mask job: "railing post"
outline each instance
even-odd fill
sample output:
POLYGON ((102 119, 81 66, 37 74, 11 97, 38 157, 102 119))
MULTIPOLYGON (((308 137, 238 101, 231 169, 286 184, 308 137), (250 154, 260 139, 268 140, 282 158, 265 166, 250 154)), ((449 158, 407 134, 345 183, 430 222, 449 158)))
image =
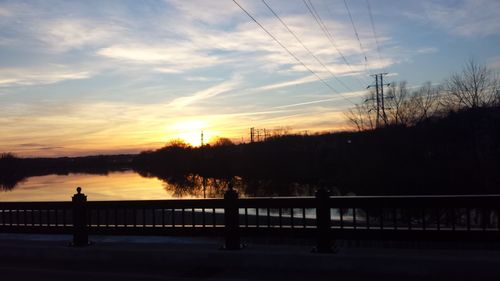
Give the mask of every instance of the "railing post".
POLYGON ((315 192, 316 202, 316 216, 317 238, 317 245, 314 250, 318 253, 330 253, 334 252, 332 249, 334 241, 331 236, 331 219, 329 202, 330 192, 323 188, 321 188, 315 192))
POLYGON ((81 192, 81 186, 76 188, 77 193, 72 197, 73 209, 73 246, 80 247, 89 245, 88 236, 87 219, 86 206, 87 196, 81 192))
POLYGON ((230 182, 228 189, 224 195, 224 212, 225 234, 225 244, 223 248, 227 250, 237 250, 241 249, 239 226, 238 198, 238 194, 233 188, 230 182))

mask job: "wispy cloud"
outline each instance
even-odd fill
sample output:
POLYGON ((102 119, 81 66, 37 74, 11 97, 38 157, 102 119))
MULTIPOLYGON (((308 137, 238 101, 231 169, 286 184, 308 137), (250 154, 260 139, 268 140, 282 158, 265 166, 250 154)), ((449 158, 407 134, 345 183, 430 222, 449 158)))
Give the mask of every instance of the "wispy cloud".
POLYGON ((222 79, 218 78, 211 77, 199 76, 188 76, 183 78, 186 79, 184 80, 191 81, 202 82, 215 81, 219 81, 222 79))
POLYGON ((500 34, 500 6, 500 2, 496 0, 462 0, 446 2, 446 4, 442 3, 431 2, 426 4, 427 15, 432 24, 453 34, 466 37, 481 37, 500 34))
POLYGON ((436 47, 421 47, 416 50, 417 53, 422 54, 429 54, 436 53, 440 50, 436 47))
POLYGON ((36 151, 39 150, 51 150, 64 148, 60 146, 52 146, 43 144, 31 143, 22 143, 22 144, 17 145, 23 149, 32 150, 36 151))
POLYGON ((125 32, 120 26, 110 24, 109 22, 82 18, 61 18, 43 22, 37 27, 38 30, 37 35, 41 41, 49 45, 53 51, 64 52, 76 48, 82 48, 88 46, 92 46, 92 47, 105 45, 117 38, 125 32))
POLYGON ((179 13, 178 14, 183 18, 189 21, 199 21, 211 25, 216 24, 222 22, 226 22, 232 18, 239 15, 241 11, 239 9, 236 5, 229 5, 223 1, 214 1, 194 0, 190 1, 176 0, 165 0, 168 4, 176 8, 179 13), (204 9, 200 9, 201 6, 204 9))
MULTIPOLYGON (((21 16, 25 24, 15 29, 17 34, 24 34, 24 41, 41 42, 45 48, 35 48, 55 52, 83 51, 83 56, 93 59, 95 54, 103 58, 114 60, 113 67, 119 68, 126 64, 142 65, 150 71, 175 74, 206 67, 228 66, 240 72, 242 68, 274 72, 278 71, 307 72, 307 70, 296 62, 243 14, 236 5, 214 1, 177 1, 164 1, 170 8, 147 21, 151 23, 151 29, 137 29, 138 22, 123 17, 127 13, 106 11, 103 15, 95 16, 77 13, 71 17, 58 15, 53 17, 46 17, 54 11, 40 5, 27 6, 21 16), (175 29, 162 27, 175 25, 175 29)), ((341 61, 340 56, 308 15, 294 13, 281 16, 317 56, 323 60, 330 70, 338 75, 357 75, 365 69, 359 48, 346 23, 326 18, 325 23, 335 35, 337 46, 351 61, 351 67, 346 67, 341 61)), ((312 69, 323 74, 325 71, 290 35, 274 18, 267 16, 261 17, 263 6, 250 2, 244 4, 251 9, 255 9, 260 21, 312 69)), ((380 36, 379 41, 383 44, 391 40, 388 36, 380 36)), ((369 51, 376 49, 367 42, 364 47, 369 51)), ((376 68, 380 65, 374 61, 372 67, 376 68)), ((78 4, 71 4, 73 9, 78 8, 78 4)), ((394 61, 386 61, 384 67, 394 61)), ((61 8, 71 11, 67 6, 61 8)), ((366 33, 363 29, 359 33, 366 33)))
POLYGON ((177 108, 181 108, 199 101, 215 97, 216 96, 227 92, 235 89, 240 82, 241 78, 238 76, 234 76, 231 80, 222 82, 211 87, 197 92, 191 95, 177 98, 172 101, 169 105, 177 108))
POLYGON ((92 73, 86 70, 74 70, 64 66, 56 65, 42 68, 0 68, 0 86, 24 85, 47 84, 55 83, 66 80, 72 80, 85 79, 91 77, 92 73))
POLYGON ((163 73, 166 68, 170 72, 180 72, 184 70, 210 66, 212 66, 218 63, 218 58, 215 56, 211 56, 204 54, 196 49, 190 44, 178 43, 173 45, 171 44, 158 45, 154 46, 143 44, 115 45, 98 50, 97 54, 106 57, 126 62, 137 63, 141 63, 163 65, 161 68, 155 68, 163 73))
MULTIPOLYGON (((308 101, 298 103, 294 103, 275 107, 272 107, 276 109, 287 108, 296 107, 307 106, 315 104, 328 103, 326 102, 340 101, 345 100, 349 98, 353 98, 360 97, 366 94, 366 91, 362 90, 364 91, 356 91, 348 93, 341 94, 337 94, 336 96, 330 98, 308 101)), ((350 103, 346 105, 350 106, 350 103)))
POLYGON ((307 76, 296 79, 290 81, 274 83, 269 85, 263 86, 258 88, 258 90, 272 90, 281 88, 286 87, 297 85, 314 82, 318 80, 318 78, 314 75, 310 75, 308 76, 307 76))
POLYGON ((165 67, 156 67, 152 69, 160 73, 174 74, 178 74, 183 72, 182 71, 178 69, 171 68, 165 67))

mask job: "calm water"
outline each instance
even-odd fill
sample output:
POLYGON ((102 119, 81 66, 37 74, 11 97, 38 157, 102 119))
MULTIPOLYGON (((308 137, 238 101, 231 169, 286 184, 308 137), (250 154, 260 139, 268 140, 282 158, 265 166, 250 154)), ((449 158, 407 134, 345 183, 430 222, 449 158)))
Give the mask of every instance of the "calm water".
POLYGON ((238 191, 241 197, 311 196, 317 188, 312 184, 273 180, 245 179, 235 176, 230 179, 224 178, 205 177, 195 174, 154 176, 149 174, 140 174, 131 170, 119 172, 110 172, 106 174, 88 174, 76 173, 65 175, 58 175, 54 174, 42 176, 35 176, 26 178, 9 185, 0 185, 0 201, 68 201, 75 192, 76 187, 80 186, 88 197, 88 200, 145 200, 183 198, 222 198, 230 183, 238 191))
POLYGON ((76 187, 81 186, 89 200, 134 200, 184 198, 188 198, 203 197, 203 192, 195 192, 179 194, 178 190, 169 184, 156 178, 149 178, 143 177, 132 171, 127 171, 123 172, 114 172, 107 175, 82 174, 54 175, 31 177, 22 182, 18 183, 14 189, 5 191, 0 191, 0 201, 69 201, 75 192, 76 187))

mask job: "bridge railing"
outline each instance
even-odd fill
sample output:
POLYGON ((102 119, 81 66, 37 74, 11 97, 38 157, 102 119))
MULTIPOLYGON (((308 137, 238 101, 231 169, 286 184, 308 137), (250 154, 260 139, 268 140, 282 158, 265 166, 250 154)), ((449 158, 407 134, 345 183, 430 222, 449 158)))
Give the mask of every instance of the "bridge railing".
POLYGON ((70 202, 0 202, 0 232, 14 232, 37 233, 51 233, 56 234, 71 233, 73 225, 72 215, 73 213, 73 204, 70 202))
POLYGON ((196 236, 224 236, 227 249, 239 249, 241 236, 251 236, 306 237, 316 239, 318 252, 329 252, 336 239, 354 239, 417 240, 500 241, 500 195, 420 196, 369 196, 331 197, 326 190, 319 190, 315 197, 239 198, 235 190, 229 189, 223 199, 146 200, 138 201, 89 201, 79 188, 71 202, 0 202, 0 232, 45 233, 73 234, 75 245, 80 246, 88 244, 88 235, 173 235, 196 236))
POLYGON ((357 239, 367 237, 371 239, 416 240, 469 241, 473 240, 480 241, 500 241, 500 195, 460 195, 458 196, 389 196, 331 197, 329 203, 333 217, 331 228, 337 238, 357 239))

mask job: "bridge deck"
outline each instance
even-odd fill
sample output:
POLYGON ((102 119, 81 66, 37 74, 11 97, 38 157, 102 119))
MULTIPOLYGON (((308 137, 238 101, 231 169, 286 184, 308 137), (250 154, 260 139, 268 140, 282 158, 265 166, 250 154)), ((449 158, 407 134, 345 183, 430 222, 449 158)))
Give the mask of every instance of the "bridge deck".
POLYGON ((500 250, 434 249, 411 249, 371 247, 359 248, 342 247, 337 254, 319 254, 309 253, 310 246, 250 244, 244 251, 223 251, 214 246, 223 242, 216 240, 182 238, 178 240, 171 238, 157 238, 91 237, 95 245, 83 249, 66 246, 66 241, 71 241, 71 236, 57 236, 59 239, 47 241, 43 236, 34 236, 26 241, 27 236, 5 235, 0 238, 0 270, 2 274, 2 280, 89 280, 231 280, 334 280, 376 280, 497 280, 500 275, 500 250))

